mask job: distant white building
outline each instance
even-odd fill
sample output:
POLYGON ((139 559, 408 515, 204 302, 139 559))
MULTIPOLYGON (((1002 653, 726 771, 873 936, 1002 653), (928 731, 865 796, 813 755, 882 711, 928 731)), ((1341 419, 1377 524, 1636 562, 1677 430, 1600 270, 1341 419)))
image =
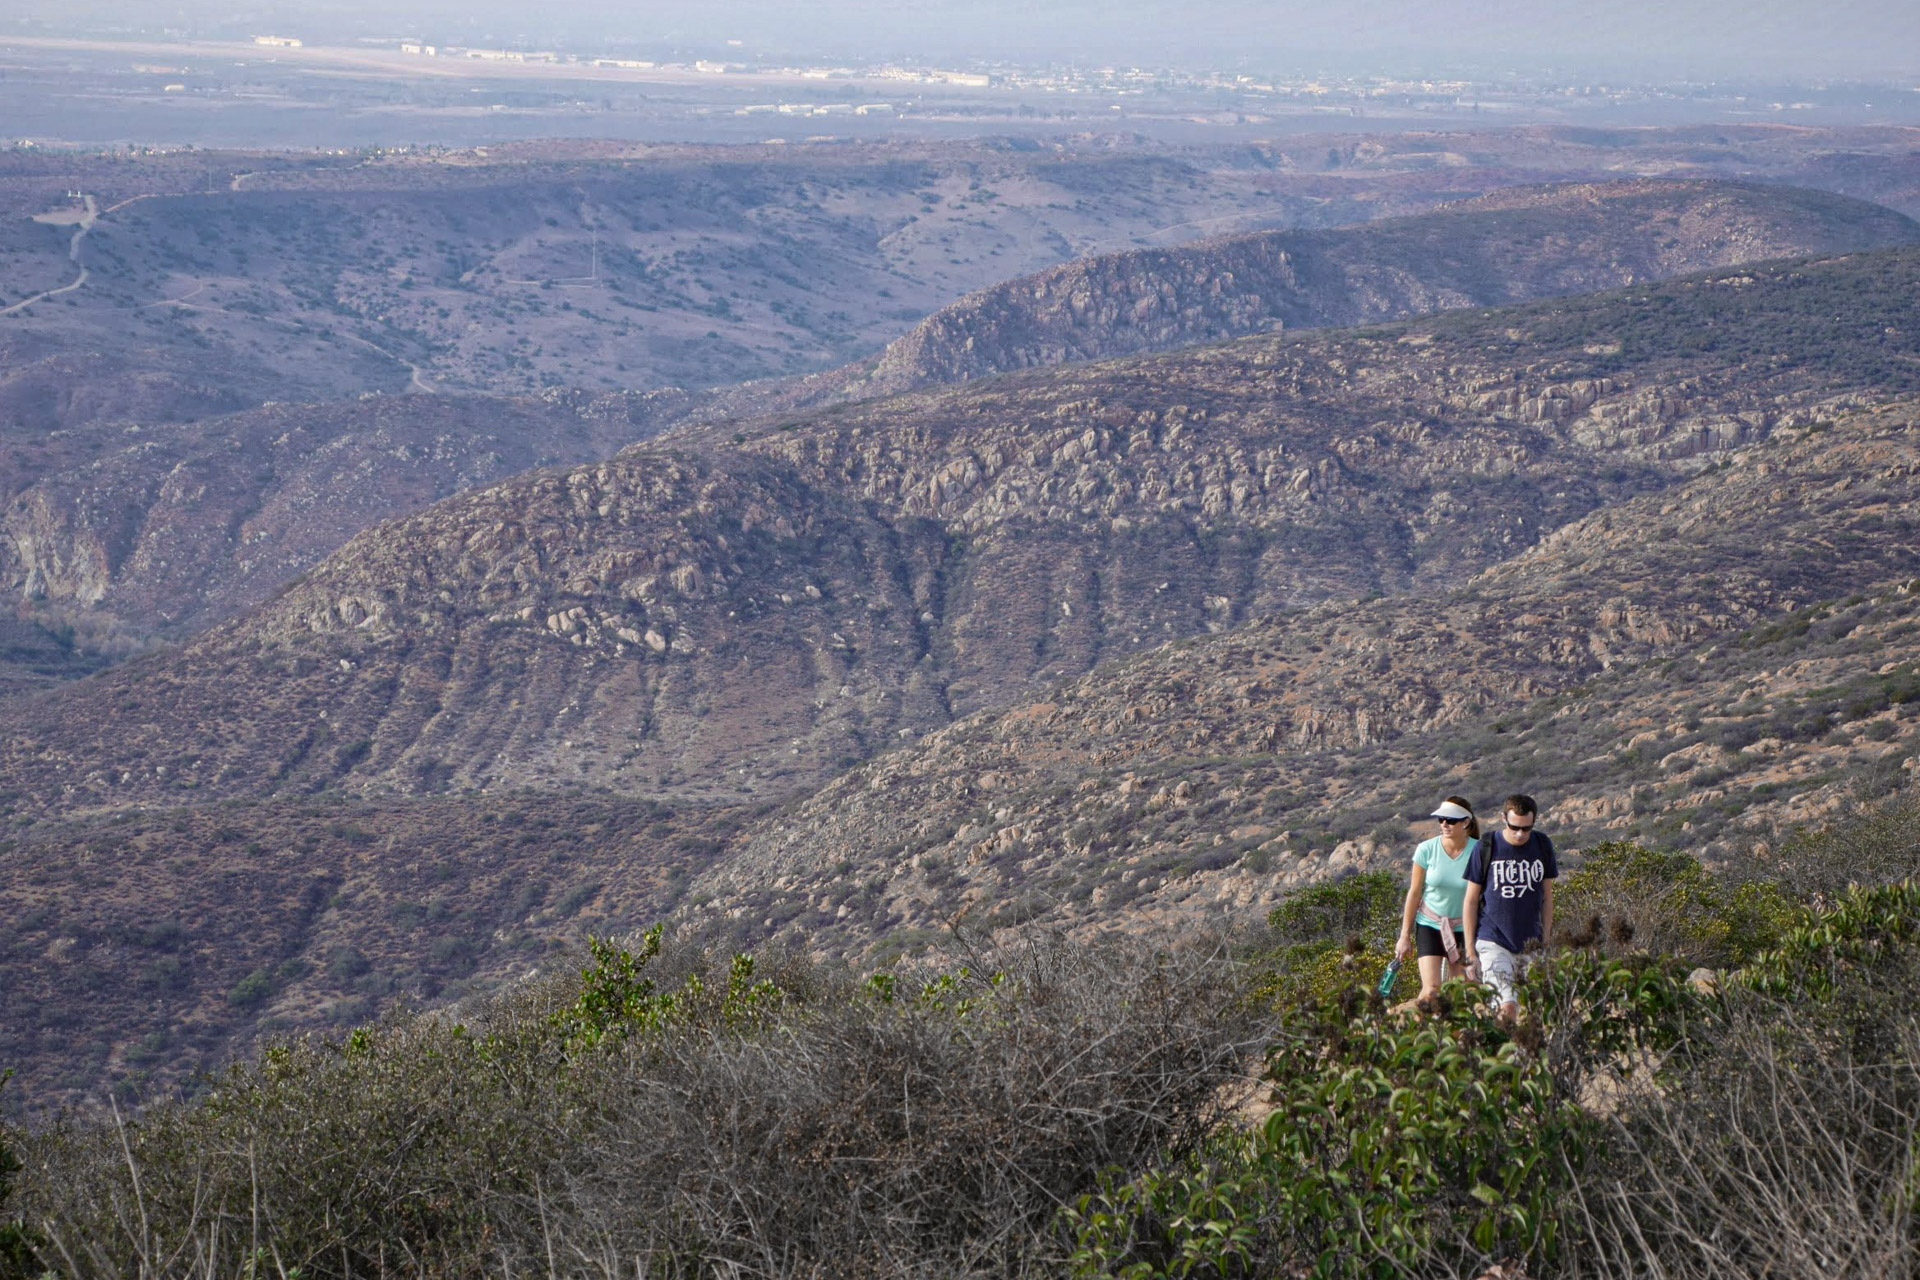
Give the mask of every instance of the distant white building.
POLYGON ((432 57, 437 55, 438 51, 435 45, 410 42, 403 42, 400 46, 401 53, 406 54, 432 57))
POLYGON ((303 41, 298 38, 270 35, 255 35, 252 42, 259 46, 272 47, 298 48, 303 46, 303 41))

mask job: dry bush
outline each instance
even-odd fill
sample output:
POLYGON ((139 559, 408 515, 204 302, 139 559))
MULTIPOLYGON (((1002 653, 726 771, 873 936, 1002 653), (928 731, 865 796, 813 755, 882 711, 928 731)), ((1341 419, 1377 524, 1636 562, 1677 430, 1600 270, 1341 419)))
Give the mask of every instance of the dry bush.
POLYGON ((1095 949, 1050 943, 991 960, 996 979, 968 970, 941 979, 866 986, 787 959, 777 997, 729 1003, 725 965, 705 969, 702 994, 636 1032, 585 1042, 564 1031, 590 982, 554 976, 451 1018, 403 1017, 339 1041, 299 1040, 224 1078, 201 1104, 160 1103, 129 1123, 71 1123, 30 1137, 13 1209, 42 1237, 41 1259, 71 1277, 380 1276, 700 1276, 1001 1275, 1046 1264, 1057 1208, 1088 1189, 1106 1165, 1130 1166, 1192 1143, 1216 1123, 1221 1089, 1265 1043, 1218 955, 1154 956, 1135 943, 1095 949))
POLYGON ((1861 1062, 1844 1040, 1779 1006, 1746 1010, 1716 1037, 1710 1062, 1699 1063, 1664 1092, 1642 1096, 1608 1123, 1605 1166, 1587 1171, 1573 1184, 1570 1213, 1584 1243, 1569 1255, 1568 1275, 1603 1280, 1729 1280, 1744 1277, 1820 1276, 1825 1280, 1902 1280, 1920 1273, 1920 1223, 1915 1213, 1920 1164, 1913 1137, 1920 1129, 1920 1021, 1906 1020, 1903 1051, 1884 1060, 1861 1062))
POLYGON ((1745 869, 1749 874, 1773 880, 1797 900, 1817 906, 1837 901, 1850 885, 1872 886, 1890 884, 1920 877, 1920 789, 1910 785, 1883 798, 1868 800, 1869 789, 1857 790, 1847 809, 1822 827, 1794 832, 1783 842, 1777 853, 1745 869))
POLYGON ((644 1071, 619 1058, 601 1064, 606 1082, 593 1090, 608 1110, 594 1137, 592 1159, 573 1162, 533 1209, 570 1252, 567 1265, 590 1274, 630 1274, 637 1259, 653 1275, 944 1277, 1014 1272, 1046 1258, 1057 1208, 1090 1187, 1100 1171, 1192 1145, 1217 1122, 1221 1090, 1260 1045, 1202 959, 1154 959, 1128 947, 1091 954, 1055 945, 1028 951, 992 982, 969 974, 909 993, 901 983, 877 1015, 872 1001, 838 1001, 759 1037, 694 1036, 632 1050, 648 1058, 644 1071))
POLYGON ((1716 1019, 1694 1025, 1660 1069, 1658 1089, 1640 1091, 1609 1118, 1603 1166, 1582 1173, 1572 1198, 1587 1246, 1574 1255, 1579 1276, 1688 1280, 1692 1277, 1911 1277, 1920 1266, 1920 1018, 1908 999, 1920 978, 1920 885, 1905 883, 1849 890, 1729 980, 1716 1019))

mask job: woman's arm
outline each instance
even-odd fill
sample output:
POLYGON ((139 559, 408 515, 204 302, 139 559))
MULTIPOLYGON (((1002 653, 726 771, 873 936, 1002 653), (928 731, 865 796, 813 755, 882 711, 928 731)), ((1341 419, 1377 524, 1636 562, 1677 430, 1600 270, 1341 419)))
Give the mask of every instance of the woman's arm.
POLYGON ((1413 935, 1417 907, 1424 894, 1425 868, 1416 863, 1413 867, 1410 885, 1403 908, 1402 928, 1395 950, 1395 957, 1403 960, 1413 948, 1413 935))

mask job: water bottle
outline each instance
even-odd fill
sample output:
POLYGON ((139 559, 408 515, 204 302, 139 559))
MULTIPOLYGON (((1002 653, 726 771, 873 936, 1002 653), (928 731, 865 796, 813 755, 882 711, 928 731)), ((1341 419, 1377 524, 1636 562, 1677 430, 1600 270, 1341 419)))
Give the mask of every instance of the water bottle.
POLYGON ((1395 988, 1402 965, 1402 961, 1397 957, 1388 962, 1377 988, 1378 994, 1383 999, 1390 999, 1395 988))

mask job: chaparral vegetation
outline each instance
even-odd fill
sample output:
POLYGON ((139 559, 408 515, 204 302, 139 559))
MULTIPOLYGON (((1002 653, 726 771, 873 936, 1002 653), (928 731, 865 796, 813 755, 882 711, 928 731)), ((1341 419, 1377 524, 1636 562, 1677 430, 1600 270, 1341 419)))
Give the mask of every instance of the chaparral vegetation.
POLYGON ((296 1038, 204 1082, 203 1091, 6 1133, 0 1276, 779 1276, 1381 1277, 1406 1275, 1659 1276, 1913 1275, 1920 1219, 1920 1019, 1906 998, 1920 972, 1920 888, 1911 879, 1919 801, 1904 791, 1782 841, 1780 856, 1734 868, 1620 843, 1594 850, 1565 879, 1561 936, 1527 980, 1525 1017, 1506 1027, 1459 982, 1423 1006, 1388 1007, 1375 992, 1395 889, 1390 876, 1360 875, 1300 891, 1254 936, 1160 944, 1135 935, 1087 946, 1047 936, 951 956, 946 968, 860 975, 786 952, 720 957, 692 938, 595 939, 576 965, 459 1008, 397 1015, 342 1036, 296 1038))

